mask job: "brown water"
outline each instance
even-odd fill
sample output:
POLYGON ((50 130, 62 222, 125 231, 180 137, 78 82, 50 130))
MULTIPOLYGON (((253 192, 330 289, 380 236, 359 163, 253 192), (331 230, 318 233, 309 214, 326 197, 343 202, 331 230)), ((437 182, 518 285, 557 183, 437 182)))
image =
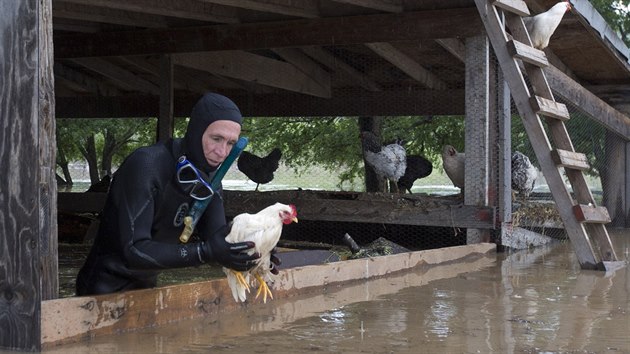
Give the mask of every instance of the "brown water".
MULTIPOLYGON (((225 313, 216 321, 202 320, 181 322, 176 325, 99 338, 86 342, 59 347, 48 352, 73 353, 93 352, 98 353, 298 353, 306 352, 347 353, 630 353, 630 272, 626 267, 611 273, 581 270, 569 243, 564 242, 548 247, 508 254, 502 253, 465 263, 441 266, 419 273, 414 272, 337 289, 325 295, 305 296, 274 300, 266 305, 251 306, 235 313, 225 313)), ((619 258, 629 263, 630 231, 611 230, 619 258)))

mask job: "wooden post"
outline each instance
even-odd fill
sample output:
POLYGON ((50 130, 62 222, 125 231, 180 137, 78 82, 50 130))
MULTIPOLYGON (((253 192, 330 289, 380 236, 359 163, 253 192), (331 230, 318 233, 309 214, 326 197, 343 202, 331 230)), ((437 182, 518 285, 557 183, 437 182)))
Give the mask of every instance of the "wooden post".
POLYGON ((507 245, 507 240, 512 236, 512 211, 511 166, 511 121, 512 117, 511 112, 511 100, 510 91, 508 86, 499 67, 497 67, 497 103, 498 135, 496 145, 498 152, 498 161, 497 165, 498 177, 497 201, 498 205, 498 222, 500 230, 501 245, 507 245))
POLYGON ((55 148, 54 95, 52 41, 52 0, 14 0, 2 2, 0 39, 3 43, 2 92, 0 99, 1 121, 7 123, 0 130, 0 164, 4 169, 0 184, 0 268, 0 349, 28 351, 39 351, 41 347, 41 301, 56 297, 58 292, 57 267, 56 211, 55 148))
POLYGON ((160 79, 160 113, 157 126, 158 126, 157 139, 159 141, 164 141, 172 138, 174 129, 174 121, 173 108, 174 104, 173 75, 173 63, 170 55, 167 54, 160 57, 160 69, 161 74, 160 79))
MULTIPOLYGON (((465 111, 465 150, 466 156, 464 194, 464 205, 488 206, 489 155, 489 42, 485 35, 466 39, 466 57, 465 68, 466 72, 465 83, 465 100, 466 104, 465 111)), ((470 244, 489 241, 489 230, 467 229, 467 244, 470 244)))

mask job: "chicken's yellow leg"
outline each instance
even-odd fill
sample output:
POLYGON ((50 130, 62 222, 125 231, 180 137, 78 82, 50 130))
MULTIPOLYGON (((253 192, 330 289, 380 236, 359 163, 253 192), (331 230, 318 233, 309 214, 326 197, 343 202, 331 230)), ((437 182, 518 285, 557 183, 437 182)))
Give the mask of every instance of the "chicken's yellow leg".
POLYGON ((259 274, 255 273, 254 275, 260 284, 255 298, 259 298, 258 297, 262 292, 263 296, 263 302, 266 303, 267 295, 273 300, 273 296, 268 286, 265 281, 259 274))
POLYGON ((248 292, 250 292, 250 288, 241 272, 236 271, 232 270, 233 273, 239 284, 243 286, 247 291, 248 292))

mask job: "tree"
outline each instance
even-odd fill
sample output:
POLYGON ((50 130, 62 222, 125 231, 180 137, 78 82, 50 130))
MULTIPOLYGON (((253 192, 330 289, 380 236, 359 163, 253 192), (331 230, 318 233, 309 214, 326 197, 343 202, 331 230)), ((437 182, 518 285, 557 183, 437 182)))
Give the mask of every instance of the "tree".
POLYGON ((66 182, 72 184, 72 179, 68 167, 69 163, 82 160, 86 161, 89 167, 90 179, 92 184, 96 183, 106 174, 111 174, 113 164, 118 164, 135 148, 152 143, 155 138, 155 120, 145 118, 141 119, 130 119, 57 119, 57 163, 61 169, 66 182))
POLYGON ((619 36, 623 40, 627 46, 630 46, 630 0, 617 0, 613 1, 609 0, 591 0, 593 6, 598 11, 611 27, 619 36))

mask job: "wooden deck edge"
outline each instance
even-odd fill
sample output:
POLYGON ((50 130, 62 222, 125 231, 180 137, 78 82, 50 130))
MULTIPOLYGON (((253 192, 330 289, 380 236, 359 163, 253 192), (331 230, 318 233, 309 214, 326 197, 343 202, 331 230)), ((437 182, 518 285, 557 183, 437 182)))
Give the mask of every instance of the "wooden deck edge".
MULTIPOLYGON (((259 305, 260 299, 240 304, 234 301, 225 279, 217 279, 209 281, 89 297, 76 297, 42 301, 42 347, 47 348, 62 344, 76 342, 96 336, 113 334, 202 317, 215 316, 222 312, 233 311, 259 305)), ((330 263, 322 265, 308 266, 282 270, 272 288, 276 300, 306 292, 315 294, 326 292, 328 288, 357 282, 420 268, 456 263, 471 257, 480 257, 496 250, 496 244, 476 244, 405 253, 394 255, 330 263)), ((274 306, 268 302, 265 306, 274 306)))

